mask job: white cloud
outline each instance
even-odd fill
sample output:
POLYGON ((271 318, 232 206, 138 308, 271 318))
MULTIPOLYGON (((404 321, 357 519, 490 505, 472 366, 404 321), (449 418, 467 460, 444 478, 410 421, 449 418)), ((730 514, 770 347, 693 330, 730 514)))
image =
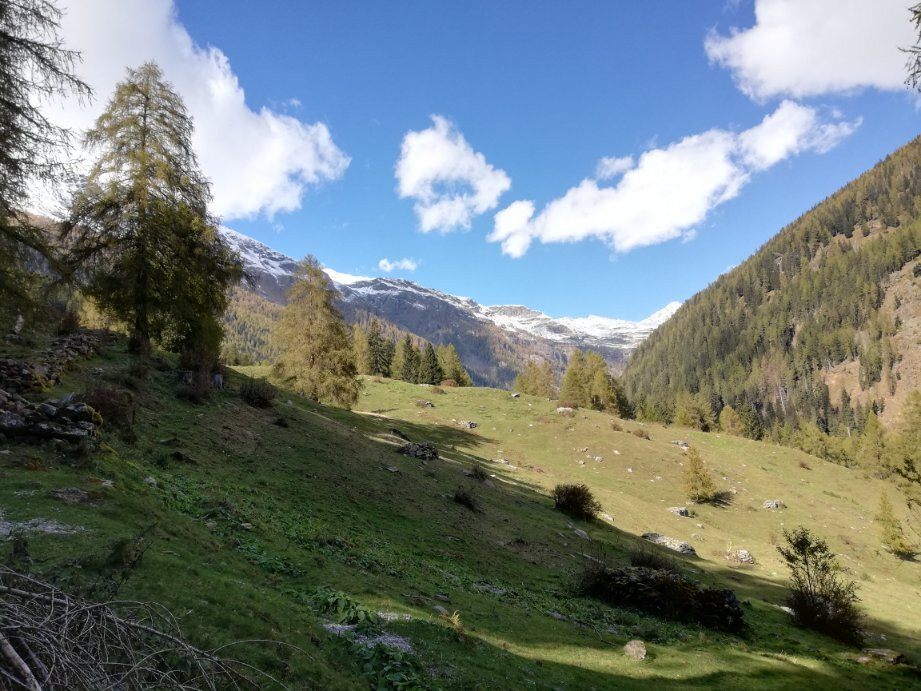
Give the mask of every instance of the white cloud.
POLYGON ((400 198, 412 198, 422 232, 438 231, 447 232, 459 228, 469 228, 473 217, 496 207, 500 196, 511 187, 511 182, 506 173, 488 163, 482 153, 474 151, 454 124, 440 115, 432 115, 433 126, 423 130, 408 132, 403 139, 400 156, 395 170, 400 198))
POLYGON ((382 258, 378 264, 380 270, 388 273, 395 270, 415 271, 418 266, 418 261, 408 258, 401 259, 392 261, 386 258, 382 258))
POLYGON ((601 180, 605 180, 613 178, 627 171, 634 167, 635 163, 632 156, 627 156, 623 157, 604 157, 599 160, 596 169, 596 179, 601 180))
POLYGON ((127 67, 135 67, 153 59, 184 100, 195 122, 193 141, 203 173, 213 182, 213 212, 227 219, 296 210, 308 186, 342 177, 350 159, 334 144, 329 129, 324 123, 308 123, 264 107, 256 111, 246 105, 244 92, 226 57, 218 48, 197 46, 179 21, 172 0, 70 0, 62 22, 62 34, 67 46, 83 53, 83 63, 77 65, 77 73, 95 89, 95 100, 88 109, 71 100, 49 108, 48 114, 61 124, 81 131, 91 126, 113 93, 115 84, 125 77, 127 67))
POLYGON ((713 32, 706 39, 705 48, 710 60, 731 70, 738 87, 751 98, 758 100, 785 95, 803 97, 870 87, 885 90, 896 90, 904 88, 906 58, 898 49, 913 45, 915 38, 907 7, 911 4, 908 0, 755 0, 755 25, 747 29, 733 29, 728 36, 713 32))
POLYGON ((601 187, 597 180, 586 179, 549 204, 536 216, 533 201, 516 201, 497 213, 489 241, 502 243, 502 252, 513 257, 522 257, 535 239, 544 243, 575 242, 590 238, 601 239, 619 253, 681 237, 688 241, 711 209, 736 196, 754 173, 764 170, 790 156, 806 151, 824 152, 854 131, 860 122, 824 122, 815 110, 789 101, 785 101, 757 125, 740 133, 716 129, 689 136, 665 147, 645 151, 616 185, 601 187))

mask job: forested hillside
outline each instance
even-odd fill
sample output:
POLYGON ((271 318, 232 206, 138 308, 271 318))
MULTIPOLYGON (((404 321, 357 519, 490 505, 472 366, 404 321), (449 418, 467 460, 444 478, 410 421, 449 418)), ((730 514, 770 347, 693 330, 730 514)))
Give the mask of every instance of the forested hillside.
POLYGON ((910 388, 917 388, 919 339, 905 336, 916 332, 921 302, 921 261, 921 139, 916 139, 786 227, 745 262, 696 295, 637 349, 625 372, 625 385, 641 416, 670 421, 681 397, 691 393, 710 406, 715 417, 726 403, 738 410, 750 437, 786 423, 813 422, 826 433, 861 427, 871 408, 891 419, 910 388))

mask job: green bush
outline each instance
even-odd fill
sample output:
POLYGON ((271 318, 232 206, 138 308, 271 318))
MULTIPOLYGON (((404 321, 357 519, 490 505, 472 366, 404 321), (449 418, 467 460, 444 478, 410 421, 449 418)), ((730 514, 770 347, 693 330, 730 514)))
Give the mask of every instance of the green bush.
POLYGON ((857 606, 856 583, 842 578, 840 566, 824 539, 814 535, 806 528, 801 526, 791 531, 783 530, 787 546, 778 546, 779 552, 791 570, 791 592, 787 602, 793 611, 794 621, 800 626, 818 631, 846 643, 859 646, 863 641, 862 616, 857 606))
POLYGON ((594 497, 590 490, 585 484, 558 484, 554 489, 552 493, 556 509, 560 510, 576 518, 587 520, 593 519, 601 509, 601 505, 594 497))
POLYGON ((261 408, 266 408, 271 406, 277 394, 275 387, 264 378, 258 378, 249 377, 242 382, 240 389, 240 395, 242 400, 252 407, 261 408))

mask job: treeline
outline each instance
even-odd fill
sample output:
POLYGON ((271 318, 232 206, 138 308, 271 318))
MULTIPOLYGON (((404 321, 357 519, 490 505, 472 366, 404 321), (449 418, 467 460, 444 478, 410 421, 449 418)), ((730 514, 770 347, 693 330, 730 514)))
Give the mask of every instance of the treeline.
POLYGON ((385 336, 377 320, 372 319, 366 331, 358 323, 352 326, 352 348, 357 369, 360 374, 383 376, 419 384, 437 384, 446 383, 457 386, 472 386, 472 380, 462 363, 454 345, 446 344, 435 346, 429 342, 414 338, 407 334, 398 340, 385 336))
POLYGON ((846 393, 832 401, 822 373, 851 358, 859 361, 859 386, 864 390, 882 381, 890 395, 898 385, 893 366, 900 360, 892 337, 901 326, 892 308, 884 303, 886 278, 915 261, 921 252, 921 142, 916 139, 781 231, 747 261, 689 300, 673 317, 642 343, 629 361, 622 380, 640 418, 687 424, 703 429, 713 428, 727 406, 747 436, 809 446, 806 436, 824 435, 827 456, 853 461, 850 438, 864 430, 871 413, 879 414, 885 400, 854 404, 846 393))

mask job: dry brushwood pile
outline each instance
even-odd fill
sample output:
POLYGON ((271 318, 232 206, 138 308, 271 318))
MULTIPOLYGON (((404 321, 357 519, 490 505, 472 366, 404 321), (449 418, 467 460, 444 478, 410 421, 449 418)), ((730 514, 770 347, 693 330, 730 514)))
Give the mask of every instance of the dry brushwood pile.
POLYGON ((177 622, 163 607, 133 602, 96 603, 66 594, 51 585, 0 566, 0 691, 85 689, 123 691, 139 689, 259 689, 281 685, 263 673, 243 663, 218 656, 216 651, 199 650, 182 639, 177 622))

